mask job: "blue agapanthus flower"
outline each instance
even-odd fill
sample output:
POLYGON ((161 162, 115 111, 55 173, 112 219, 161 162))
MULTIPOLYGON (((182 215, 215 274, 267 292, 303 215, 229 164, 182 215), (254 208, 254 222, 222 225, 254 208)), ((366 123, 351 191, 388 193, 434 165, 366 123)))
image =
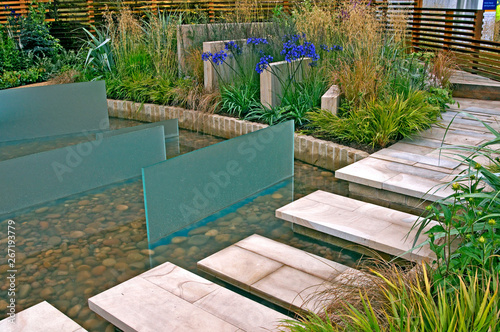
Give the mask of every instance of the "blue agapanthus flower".
POLYGON ((266 38, 257 38, 251 37, 247 39, 247 45, 251 44, 255 45, 264 44, 269 44, 269 43, 266 38))
POLYGON ((306 34, 304 33, 300 34, 288 35, 286 35, 282 37, 283 42, 287 42, 289 41, 295 43, 299 42, 301 39, 306 40, 306 34))
POLYGON ((212 55, 212 53, 210 52, 205 52, 203 53, 202 53, 201 57, 203 61, 209 61, 211 59, 212 55))
POLYGON ((223 63, 226 59, 228 55, 225 51, 226 50, 222 50, 220 51, 215 53, 212 57, 212 61, 215 65, 219 65, 223 63))
POLYGON ((230 41, 225 43, 225 50, 229 51, 234 54, 241 54, 242 52, 242 50, 240 46, 234 41, 230 41))
POLYGON ((324 44, 320 45, 321 48, 322 49, 328 52, 335 51, 343 51, 343 47, 338 45, 334 45, 330 47, 324 44))
POLYGON ((228 56, 229 55, 223 50, 220 51, 213 54, 210 52, 206 52, 202 53, 201 57, 203 61, 212 61, 213 64, 218 65, 222 64, 226 59, 228 56))
POLYGON ((257 73, 261 74, 264 70, 268 67, 269 63, 273 61, 273 57, 270 55, 266 55, 262 57, 261 56, 260 60, 257 64, 255 69, 257 73))
POLYGON ((305 41, 301 44, 297 44, 297 42, 291 39, 283 44, 283 50, 279 53, 285 56, 285 59, 288 63, 298 59, 306 57, 311 58, 313 62, 319 61, 320 57, 316 50, 315 46, 313 43, 305 41))

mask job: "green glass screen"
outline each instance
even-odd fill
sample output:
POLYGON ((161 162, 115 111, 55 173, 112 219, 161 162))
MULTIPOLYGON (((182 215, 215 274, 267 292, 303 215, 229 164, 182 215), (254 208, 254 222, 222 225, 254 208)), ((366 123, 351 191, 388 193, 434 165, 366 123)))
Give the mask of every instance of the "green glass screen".
POLYGON ((20 140, 42 137, 86 132, 100 130, 107 130, 109 126, 105 85, 104 81, 90 82, 10 89, 0 91, 0 142, 20 140))
POLYGON ((164 128, 164 135, 166 140, 171 138, 178 137, 179 135, 178 123, 178 119, 171 119, 168 120, 157 122, 143 124, 136 126, 128 127, 110 131, 103 132, 104 137, 108 137, 122 134, 144 129, 149 128, 160 126, 164 128))
POLYGON ((164 135, 163 128, 160 126, 115 136, 103 138, 101 134, 97 134, 97 139, 49 151, 29 155, 0 162, 0 182, 3 188, 9 188, 1 191, 0 204, 0 215, 67 196, 141 175, 141 168, 165 160, 166 156, 164 135))
POLYGON ((293 120, 241 136, 147 167, 143 168, 143 181, 149 242, 154 242, 170 234, 204 218, 222 209, 281 181, 293 175, 294 129, 293 120))

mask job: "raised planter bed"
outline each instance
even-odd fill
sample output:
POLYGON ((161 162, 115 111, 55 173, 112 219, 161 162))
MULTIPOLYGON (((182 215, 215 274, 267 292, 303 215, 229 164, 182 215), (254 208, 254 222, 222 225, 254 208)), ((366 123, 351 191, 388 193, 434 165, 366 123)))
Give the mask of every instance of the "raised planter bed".
MULTIPOLYGON (((108 99, 108 112, 110 116, 115 117, 150 122, 155 122, 170 119, 178 119, 180 128, 196 131, 229 139, 267 127, 267 125, 237 119, 229 117, 169 106, 164 106, 152 104, 144 104, 128 101, 114 100, 108 99)), ((309 136, 295 133, 295 140, 294 153, 296 159, 333 171, 353 163, 369 156, 367 152, 340 145, 335 143, 314 138, 309 136)))

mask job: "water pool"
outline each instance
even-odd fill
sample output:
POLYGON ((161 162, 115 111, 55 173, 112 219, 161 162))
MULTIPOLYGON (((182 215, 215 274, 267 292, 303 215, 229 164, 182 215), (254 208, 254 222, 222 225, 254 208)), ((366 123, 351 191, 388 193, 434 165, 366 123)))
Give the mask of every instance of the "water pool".
MULTIPOLYGON (((17 273, 16 312, 46 300, 90 331, 113 331, 112 326, 92 313, 86 304, 88 298, 164 262, 169 261, 196 273, 196 262, 254 233, 262 235, 351 266, 359 259, 358 255, 350 251, 314 241, 293 233, 288 223, 275 218, 274 210, 290 202, 292 195, 295 199, 319 189, 347 196, 347 183, 335 180, 333 173, 295 160, 295 174, 293 182, 284 183, 273 190, 265 192, 169 237, 167 242, 154 245, 148 243, 144 213, 142 181, 138 178, 75 195, 49 203, 16 212, 11 215, 0 217, 0 248, 6 252, 7 244, 7 220, 15 220, 16 232, 16 263, 17 273)), ((56 140, 40 140, 20 146, 6 145, 0 147, 0 160, 78 143, 87 138, 63 138, 56 140)), ((167 153, 169 157, 201 148, 218 142, 223 139, 188 131, 181 130, 179 140, 167 144, 167 153)), ((0 319, 7 316, 7 283, 2 283, 0 290, 0 319)), ((141 124, 135 121, 111 119, 111 125, 113 129, 141 124)), ((8 267, 4 255, 0 263, 0 273, 2 280, 6 280, 8 267)))

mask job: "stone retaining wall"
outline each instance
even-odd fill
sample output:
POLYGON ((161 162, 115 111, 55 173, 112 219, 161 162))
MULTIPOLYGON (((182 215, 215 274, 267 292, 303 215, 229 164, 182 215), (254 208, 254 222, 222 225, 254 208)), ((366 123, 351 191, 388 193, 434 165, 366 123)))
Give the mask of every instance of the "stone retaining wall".
MULTIPOLYGON (((113 117, 148 122, 154 122, 177 118, 179 122, 179 127, 185 129, 202 132, 208 134, 229 139, 267 127, 267 125, 240 120, 234 118, 211 114, 169 106, 163 106, 151 104, 144 104, 126 101, 108 99, 108 114, 113 117)), ((368 156, 366 152, 343 146, 335 143, 314 138, 309 136, 296 133, 294 145, 296 159, 333 171, 360 160, 368 156)))

